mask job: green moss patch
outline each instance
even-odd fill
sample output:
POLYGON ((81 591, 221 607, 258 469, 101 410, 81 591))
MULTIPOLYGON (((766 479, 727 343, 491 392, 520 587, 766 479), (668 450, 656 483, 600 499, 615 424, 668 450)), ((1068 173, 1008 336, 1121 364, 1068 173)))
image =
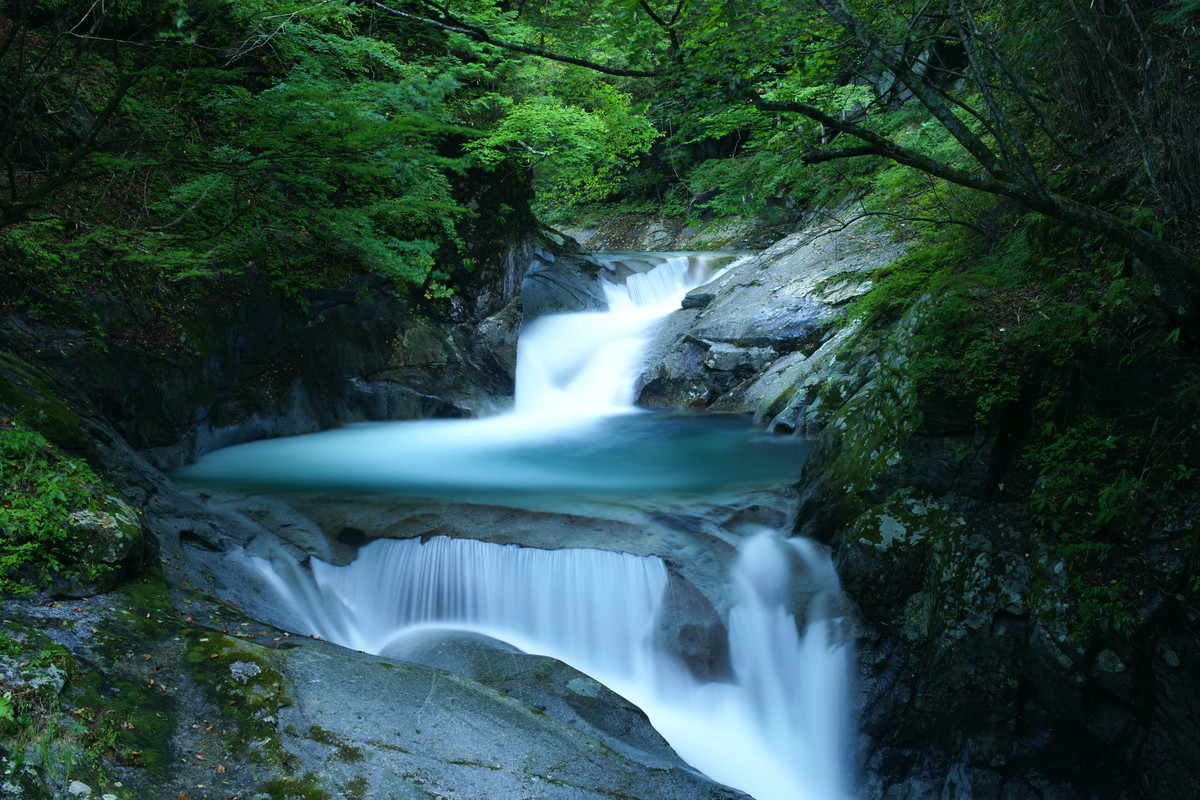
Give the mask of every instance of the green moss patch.
POLYGON ((195 679, 204 685, 223 714, 230 734, 228 743, 234 755, 267 766, 283 766, 290 760, 279 739, 277 727, 279 709, 292 705, 285 680, 277 665, 277 656, 266 649, 243 639, 209 631, 188 631, 182 660, 195 679))

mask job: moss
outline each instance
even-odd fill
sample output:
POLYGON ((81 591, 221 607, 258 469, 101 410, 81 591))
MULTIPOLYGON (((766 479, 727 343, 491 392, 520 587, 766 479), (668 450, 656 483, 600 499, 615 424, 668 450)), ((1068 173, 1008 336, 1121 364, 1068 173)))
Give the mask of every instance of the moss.
POLYGON ((840 487, 844 510, 851 514, 863 510, 867 495, 873 492, 884 472, 899 465, 903 458, 902 445, 917 427, 918 421, 915 412, 915 397, 910 386, 898 372, 882 372, 840 408, 828 424, 839 442, 837 452, 827 466, 830 481, 840 487))
POLYGON ((883 550, 916 546, 950 533, 966 523, 945 504, 910 492, 893 495, 881 504, 873 506, 854 521, 847 539, 874 546, 883 550))
POLYGON ((349 780, 342 788, 348 800, 367 800, 370 787, 369 782, 361 775, 349 780))
POLYGON ((89 751, 96 761, 110 761, 143 769, 147 776, 155 779, 169 776, 174 760, 167 733, 175 727, 178 711, 177 701, 163 690, 154 679, 148 680, 131 668, 106 670, 103 674, 89 669, 78 677, 70 694, 71 704, 75 709, 74 714, 86 721, 89 730, 87 735, 89 751))
POLYGON ((308 738, 334 748, 336 757, 347 763, 356 763, 362 761, 364 756, 361 748, 348 744, 346 739, 318 725, 313 724, 308 731, 308 738))
POLYGON ((22 594, 57 583, 69 592, 75 587, 91 585, 114 568, 112 563, 140 555, 141 531, 136 512, 113 495, 109 486, 81 459, 71 458, 39 433, 0 419, 0 493, 6 501, 0 506, 0 593, 22 594))
POLYGON ((50 388, 48 380, 45 375, 11 352, 0 352, 0 402, 12 409, 18 421, 42 433, 51 440, 64 445, 75 445, 81 442, 80 418, 64 400, 50 388))
POLYGON ((138 628, 140 633, 151 639, 163 636, 163 625, 174 625, 175 611, 164 578, 159 569, 145 571, 136 577, 121 584, 115 591, 126 599, 125 615, 138 628))
POLYGON ((171 702, 128 674, 99 674, 96 670, 35 629, 8 620, 0 634, 0 652, 14 671, 0 703, 0 748, 7 756, 3 780, 21 787, 20 797, 48 797, 45 786, 69 778, 93 785, 107 785, 111 768, 116 764, 140 767, 161 774, 167 755, 167 738, 161 734, 173 716, 171 702))
POLYGON ((278 777, 267 780, 257 787, 257 793, 266 795, 273 800, 331 800, 331 795, 317 774, 310 772, 302 776, 290 777, 278 777))
POLYGON ((291 760, 278 737, 276 723, 279 709, 293 705, 283 675, 277 668, 276 656, 264 648, 243 639, 208 631, 188 631, 185 637, 187 641, 182 659, 196 680, 207 688, 216 706, 222 709, 231 733, 229 744, 234 755, 271 767, 284 766, 291 760))

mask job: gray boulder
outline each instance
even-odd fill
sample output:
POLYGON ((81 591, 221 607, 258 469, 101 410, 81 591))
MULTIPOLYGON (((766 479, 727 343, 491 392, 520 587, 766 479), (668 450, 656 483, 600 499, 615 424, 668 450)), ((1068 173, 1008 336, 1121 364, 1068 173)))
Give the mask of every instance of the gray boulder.
POLYGON ((870 289, 869 272, 894 260, 904 251, 901 245, 872 225, 862 220, 845 227, 811 230, 789 236, 750 259, 742 261, 712 282, 691 292, 648 349, 647 365, 638 381, 638 403, 651 408, 710 407, 734 411, 753 411, 763 388, 758 379, 781 357, 797 353, 808 356, 820 346, 842 305, 870 289))

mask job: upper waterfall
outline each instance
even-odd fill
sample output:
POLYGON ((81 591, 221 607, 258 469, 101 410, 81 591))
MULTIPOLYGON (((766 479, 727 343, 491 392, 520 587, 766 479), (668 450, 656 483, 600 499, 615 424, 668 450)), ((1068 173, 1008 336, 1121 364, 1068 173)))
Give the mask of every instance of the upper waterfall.
POLYGON ((713 277, 713 259, 691 254, 673 254, 647 271, 630 274, 623 283, 605 283, 603 287, 608 307, 602 311, 550 315, 536 319, 523 329, 518 346, 514 414, 537 414, 545 423, 556 418, 604 415, 632 411, 638 362, 657 323, 678 307, 685 293, 713 277))

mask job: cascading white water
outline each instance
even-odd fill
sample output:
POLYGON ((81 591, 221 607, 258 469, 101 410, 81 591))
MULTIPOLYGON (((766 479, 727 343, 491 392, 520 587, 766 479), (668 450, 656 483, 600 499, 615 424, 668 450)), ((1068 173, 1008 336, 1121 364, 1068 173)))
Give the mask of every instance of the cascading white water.
POLYGON ((429 628, 470 630, 505 641, 527 652, 555 657, 598 679, 643 709, 653 724, 684 759, 714 779, 740 789, 760 800, 846 800, 845 764, 847 647, 837 635, 826 603, 838 592, 833 570, 807 541, 784 541, 766 532, 748 541, 734 570, 735 600, 728 619, 734 682, 697 682, 685 665, 655 647, 651 635, 663 604, 668 575, 661 560, 588 549, 548 551, 437 537, 424 544, 416 540, 380 540, 365 546, 356 560, 343 568, 313 561, 312 574, 256 558, 256 563, 310 634, 368 652, 403 657, 405 639, 429 628), (796 581, 805 582, 809 599, 803 637, 789 608, 796 581))
MULTIPOLYGON (((256 562, 309 633, 364 651, 402 654, 405 637, 426 627, 469 629, 503 640, 527 651, 556 657, 597 678, 642 708, 680 755, 698 769, 761 800, 845 800, 848 796, 845 768, 847 650, 826 605, 838 591, 832 566, 809 545, 764 534, 746 543, 733 575, 734 601, 728 622, 734 681, 699 683, 677 659, 655 649, 650 635, 663 603, 667 577, 662 561, 593 550, 543 551, 437 537, 429 542, 380 540, 363 548, 354 562, 341 568, 313 561, 310 573, 289 559, 256 562), (799 581, 809 598, 802 636, 792 612, 799 581)), ((549 492, 565 486, 630 486, 628 472, 639 489, 671 478, 654 473, 684 468, 654 462, 641 443, 633 455, 610 459, 602 471, 592 469, 594 441, 548 437, 547 430, 575 434, 606 418, 633 419, 632 382, 644 344, 656 322, 676 307, 685 291, 710 277, 696 259, 681 255, 607 289, 610 311, 544 317, 527 326, 520 340, 515 409, 509 414, 487 420, 400 423, 241 446, 207 456, 191 474, 201 480, 248 469, 287 476, 291 487, 309 486, 299 471, 320 471, 319 485, 329 485, 330 475, 356 475, 357 487, 463 491, 478 485, 505 489, 527 482, 549 492), (563 467, 540 450, 529 452, 526 438, 585 449, 563 467), (516 459, 500 458, 521 442, 516 459)), ((684 460, 720 469, 735 458, 684 449, 684 460)), ((749 461, 767 460, 761 451, 751 451, 749 461)))
POLYGON ((701 282, 692 267, 690 256, 674 256, 647 272, 630 275, 624 284, 604 284, 608 311, 550 315, 535 320, 523 330, 519 339, 514 410, 516 416, 534 415, 545 424, 565 418, 623 413, 633 410, 633 386, 636 375, 636 364, 657 321, 676 308, 684 293, 701 282))
POLYGON ((255 561, 312 633, 362 651, 386 655, 411 631, 429 626, 470 630, 505 641, 527 651, 552 654, 568 663, 585 663, 602 675, 625 676, 640 671, 631 660, 641 657, 642 643, 652 627, 668 576, 661 561, 626 554, 583 549, 548 551, 437 537, 424 544, 416 540, 379 540, 363 548, 355 562, 341 568, 314 560, 311 577, 296 568, 289 575, 261 558, 255 561))

